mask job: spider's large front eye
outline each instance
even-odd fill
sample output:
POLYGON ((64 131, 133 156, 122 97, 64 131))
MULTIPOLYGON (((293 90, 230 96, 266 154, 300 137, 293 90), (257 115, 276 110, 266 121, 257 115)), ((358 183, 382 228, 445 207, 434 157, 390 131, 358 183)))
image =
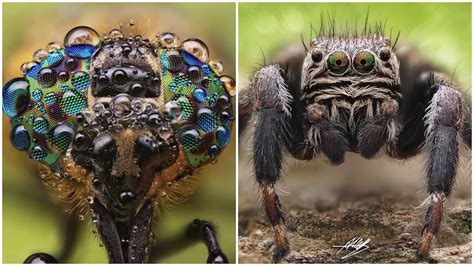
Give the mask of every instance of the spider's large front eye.
POLYGON ((375 59, 374 55, 370 52, 366 51, 360 51, 355 55, 353 64, 356 71, 361 74, 367 74, 371 72, 374 68, 375 63, 375 59))
POLYGON ((328 67, 331 73, 336 75, 340 75, 344 74, 347 70, 349 66, 349 60, 347 56, 344 52, 338 51, 337 51, 330 54, 327 61, 328 65, 328 67))

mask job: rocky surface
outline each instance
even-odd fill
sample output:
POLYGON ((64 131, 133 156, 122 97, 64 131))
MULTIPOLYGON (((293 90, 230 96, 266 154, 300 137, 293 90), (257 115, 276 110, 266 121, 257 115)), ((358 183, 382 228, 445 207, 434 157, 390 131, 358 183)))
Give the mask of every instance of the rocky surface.
MULTIPOLYGON (((291 244, 291 252, 280 262, 285 263, 416 263, 416 251, 420 237, 425 208, 417 208, 427 196, 425 192, 424 171, 425 159, 420 158, 401 164, 388 160, 370 161, 362 159, 356 155, 349 155, 343 165, 336 167, 331 166, 322 161, 299 165, 290 161, 285 170, 284 180, 278 187, 280 191, 282 205, 285 212, 289 240, 291 244), (339 251, 332 245, 343 245, 355 237, 370 238, 367 250, 346 259, 341 258, 350 251, 339 251)), ((470 162, 464 162, 459 172, 453 194, 449 198, 441 230, 435 239, 430 254, 432 258, 429 262, 448 263, 471 263, 471 197, 470 162)), ((241 164, 239 170, 239 263, 271 263, 273 251, 273 234, 265 217, 258 198, 258 191, 252 178, 251 164, 241 164)), ((245 161, 246 155, 242 154, 240 161, 245 161)))

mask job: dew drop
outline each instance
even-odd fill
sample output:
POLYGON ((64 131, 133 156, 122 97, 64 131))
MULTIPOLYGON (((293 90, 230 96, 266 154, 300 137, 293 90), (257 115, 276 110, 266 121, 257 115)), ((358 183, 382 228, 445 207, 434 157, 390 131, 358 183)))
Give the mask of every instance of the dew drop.
POLYGON ((219 75, 223 75, 222 74, 224 70, 224 67, 221 61, 218 61, 210 60, 209 63, 210 66, 215 73, 219 75))
POLYGON ((156 37, 160 45, 169 48, 174 48, 179 46, 180 42, 178 37, 176 34, 169 32, 164 32, 166 33, 161 33, 158 35, 156 37))
POLYGON ((114 29, 109 32, 108 37, 112 39, 117 39, 122 38, 124 37, 122 32, 118 29, 114 29))
POLYGON ((236 84, 234 79, 228 76, 222 76, 221 78, 220 76, 220 81, 223 83, 225 88, 227 92, 230 96, 235 96, 236 92, 236 84))
POLYGON ((85 26, 80 26, 74 28, 67 33, 65 37, 64 42, 65 49, 67 54, 73 57, 84 58, 90 58, 100 44, 100 38, 98 33, 93 29, 89 27, 85 26))
POLYGON ((162 139, 167 140, 171 135, 171 133, 167 127, 161 127, 159 130, 159 135, 162 139))
POLYGON ((61 49, 62 47, 62 45, 60 43, 56 42, 51 42, 46 46, 46 50, 49 52, 53 52, 61 49))
POLYGON ((188 39, 183 42, 183 49, 197 58, 201 61, 204 62, 208 62, 209 56, 209 52, 207 47, 205 43, 198 39, 188 39))
POLYGON ((48 55, 48 51, 47 51, 43 49, 40 49, 36 51, 35 52, 33 55, 33 61, 40 62, 44 60, 48 55))

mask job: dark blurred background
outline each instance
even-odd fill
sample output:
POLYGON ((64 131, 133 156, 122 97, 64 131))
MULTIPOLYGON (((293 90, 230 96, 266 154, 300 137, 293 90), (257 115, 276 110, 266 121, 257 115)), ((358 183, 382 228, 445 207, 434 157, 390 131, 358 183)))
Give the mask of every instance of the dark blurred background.
MULTIPOLYGON (((52 41, 62 42, 66 33, 75 26, 86 25, 91 27, 101 34, 134 20, 136 31, 150 39, 160 32, 168 31, 177 33, 181 40, 194 37, 203 40, 209 48, 211 59, 221 60, 225 68, 224 73, 235 77, 235 3, 200 4, 188 3, 166 4, 113 4, 77 3, 68 4, 56 3, 3 3, 3 84, 13 78, 21 75, 19 68, 22 63, 30 61, 34 52, 52 41)), ((53 205, 40 181, 36 169, 25 153, 15 150, 10 143, 9 137, 11 127, 9 121, 4 114, 2 118, 3 164, 3 263, 21 263, 29 255, 36 252, 58 253, 61 245, 61 222, 58 218, 59 208, 53 205)), ((175 235, 195 218, 211 220, 219 230, 219 239, 223 249, 231 262, 235 262, 235 182, 235 138, 220 156, 217 164, 208 166, 200 172, 201 182, 194 195, 183 204, 176 206, 169 211, 165 211, 156 233, 160 239, 175 235)), ((81 229, 78 246, 69 262, 80 263, 107 263, 105 251, 99 247, 99 240, 91 233, 90 221, 80 221, 81 229)), ((159 261, 165 263, 204 263, 207 257, 207 250, 203 244, 197 244, 183 251, 159 261)))
MULTIPOLYGON (((249 75, 264 63, 263 52, 268 63, 276 52, 291 44, 300 43, 300 33, 304 34, 307 46, 309 42, 310 22, 318 32, 321 14, 325 17, 327 26, 327 14, 335 15, 337 29, 345 27, 347 21, 349 27, 354 26, 357 17, 360 33, 368 10, 369 10, 369 25, 379 21, 386 22, 386 35, 393 27, 393 35, 400 31, 399 45, 407 44, 417 47, 422 54, 444 69, 448 74, 455 73, 454 78, 460 85, 462 91, 466 96, 466 100, 470 102, 471 95, 471 3, 285 3, 240 3, 239 11, 239 89, 247 86, 249 75)), ((355 154, 347 153, 345 164, 335 167, 320 158, 308 163, 299 162, 288 158, 280 187, 283 193, 282 203, 284 208, 294 208, 313 209, 323 205, 336 206, 343 200, 358 200, 369 195, 392 195, 396 197, 415 197, 412 206, 416 206, 427 197, 425 185, 425 174, 426 156, 421 155, 407 161, 400 161, 385 159, 366 160, 355 154)), ((239 214, 243 213, 259 207, 256 188, 249 153, 251 145, 246 134, 239 143, 239 214)), ((471 159, 462 159, 454 190, 453 196, 471 201, 471 159)), ((464 152, 465 157, 470 157, 471 150, 464 152)))

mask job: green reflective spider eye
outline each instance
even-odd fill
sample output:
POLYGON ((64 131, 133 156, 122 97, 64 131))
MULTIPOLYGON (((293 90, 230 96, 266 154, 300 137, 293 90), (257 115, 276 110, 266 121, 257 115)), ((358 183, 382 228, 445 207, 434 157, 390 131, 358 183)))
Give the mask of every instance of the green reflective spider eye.
POLYGON ((328 67, 331 73, 336 75, 340 75, 344 74, 347 70, 349 66, 349 60, 347 56, 344 52, 338 51, 337 51, 330 54, 327 61, 328 65, 328 67))
POLYGON ((369 73, 374 69, 375 61, 374 55, 370 52, 366 51, 360 51, 355 55, 353 64, 356 71, 361 74, 367 74, 369 73))

